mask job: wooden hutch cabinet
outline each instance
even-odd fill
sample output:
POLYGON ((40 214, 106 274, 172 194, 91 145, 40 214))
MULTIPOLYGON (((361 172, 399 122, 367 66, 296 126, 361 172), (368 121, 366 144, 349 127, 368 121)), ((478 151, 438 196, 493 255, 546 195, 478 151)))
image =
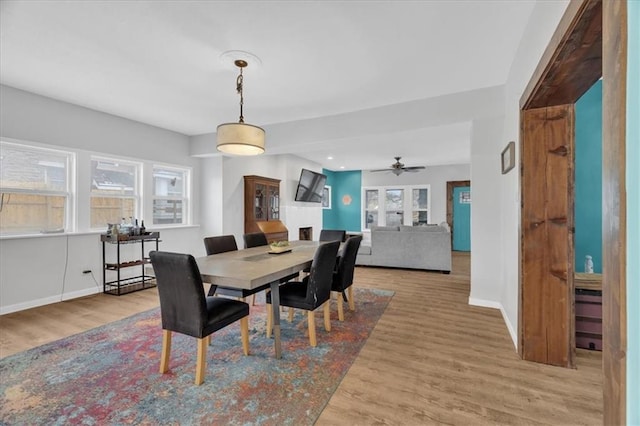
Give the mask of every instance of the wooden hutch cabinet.
POLYGON ((288 232, 286 228, 280 221, 280 196, 279 191, 280 180, 276 179, 252 175, 248 176, 244 176, 244 195, 245 220, 244 233, 265 232, 269 242, 275 241, 288 240, 288 232), (263 225, 261 230, 259 222, 263 225), (270 222, 266 224, 263 222, 270 222))

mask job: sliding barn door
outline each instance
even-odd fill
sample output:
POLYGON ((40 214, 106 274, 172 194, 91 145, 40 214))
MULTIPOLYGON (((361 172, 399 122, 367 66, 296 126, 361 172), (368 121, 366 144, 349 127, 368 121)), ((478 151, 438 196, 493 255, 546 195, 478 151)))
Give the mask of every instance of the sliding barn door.
POLYGON ((520 319, 522 323, 520 341, 521 357, 526 360, 573 368, 575 351, 574 334, 573 238, 574 126, 574 108, 572 104, 526 110, 522 111, 521 163, 522 207, 520 319))

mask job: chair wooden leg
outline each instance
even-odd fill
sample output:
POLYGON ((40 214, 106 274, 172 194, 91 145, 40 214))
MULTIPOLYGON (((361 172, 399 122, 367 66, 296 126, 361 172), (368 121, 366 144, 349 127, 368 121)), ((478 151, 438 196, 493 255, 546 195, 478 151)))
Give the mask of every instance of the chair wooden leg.
POLYGON ((160 373, 163 374, 167 372, 169 364, 171 345, 172 332, 169 330, 163 330, 163 337, 161 357, 160 364, 160 373))
POLYGON ((314 311, 308 311, 308 327, 310 344, 313 348, 317 346, 317 342, 315 324, 315 315, 314 311))
POLYGON ((337 299, 338 315, 339 321, 344 321, 344 320, 343 297, 342 292, 338 292, 337 295, 337 299))
POLYGON ((323 311, 324 311, 323 315, 324 319, 324 326, 326 331, 330 331, 331 329, 330 314, 330 300, 327 300, 324 304, 323 311))
POLYGON ((255 306, 255 302, 256 298, 255 292, 253 295, 252 293, 252 306, 255 306))
POLYGON ((198 338, 197 341, 197 359, 195 380, 195 384, 199 385, 203 383, 206 366, 206 352, 207 346, 208 336, 202 339, 198 338))
POLYGON ((348 301, 349 307, 351 311, 355 311, 355 304, 353 296, 353 286, 349 286, 347 290, 348 294, 348 301))
POLYGON ((294 308, 290 307, 289 306, 288 316, 288 320, 290 323, 293 322, 294 314, 294 308))
POLYGON ((266 334, 267 338, 270 338, 271 336, 273 325, 273 314, 272 307, 271 303, 266 305, 267 315, 267 319, 266 334))
POLYGON ((248 316, 245 316, 240 320, 241 332, 243 349, 244 355, 248 356, 249 354, 249 345, 248 324, 248 316))
POLYGON ((207 345, 211 345, 212 339, 212 335, 210 335, 206 337, 207 341, 207 345))

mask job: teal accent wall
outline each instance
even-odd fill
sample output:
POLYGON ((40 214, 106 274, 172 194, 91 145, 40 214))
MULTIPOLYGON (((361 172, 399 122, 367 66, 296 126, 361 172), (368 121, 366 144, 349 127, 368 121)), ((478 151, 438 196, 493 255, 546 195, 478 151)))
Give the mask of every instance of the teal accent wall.
POLYGON ((627 214, 627 352, 628 356, 627 365, 627 424, 632 425, 640 425, 640 269, 640 228, 639 224, 640 212, 640 97, 640 37, 640 2, 636 0, 628 0, 628 19, 627 98, 626 162, 627 214))
POLYGON ((575 268, 577 272, 584 272, 584 263, 586 254, 593 256, 594 272, 602 273, 602 80, 593 85, 575 104, 575 241, 575 268))
POLYGON ((327 175, 327 181, 326 185, 331 186, 332 194, 331 209, 323 209, 323 229, 342 229, 356 232, 361 231, 361 196, 362 178, 361 171, 352 171, 336 172, 323 169, 323 174, 327 175), (343 198, 348 195, 351 199, 351 204, 344 205, 343 198))

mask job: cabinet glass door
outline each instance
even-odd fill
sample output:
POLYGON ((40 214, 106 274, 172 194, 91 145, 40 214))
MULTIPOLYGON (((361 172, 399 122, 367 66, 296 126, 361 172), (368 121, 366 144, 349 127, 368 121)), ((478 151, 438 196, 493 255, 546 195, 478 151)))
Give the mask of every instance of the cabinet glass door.
POLYGON ((260 184, 256 183, 255 187, 254 202, 254 220, 267 220, 266 209, 266 187, 264 184, 260 184))
POLYGON ((279 188, 275 186, 269 186, 269 211, 270 215, 269 220, 279 220, 279 188))

